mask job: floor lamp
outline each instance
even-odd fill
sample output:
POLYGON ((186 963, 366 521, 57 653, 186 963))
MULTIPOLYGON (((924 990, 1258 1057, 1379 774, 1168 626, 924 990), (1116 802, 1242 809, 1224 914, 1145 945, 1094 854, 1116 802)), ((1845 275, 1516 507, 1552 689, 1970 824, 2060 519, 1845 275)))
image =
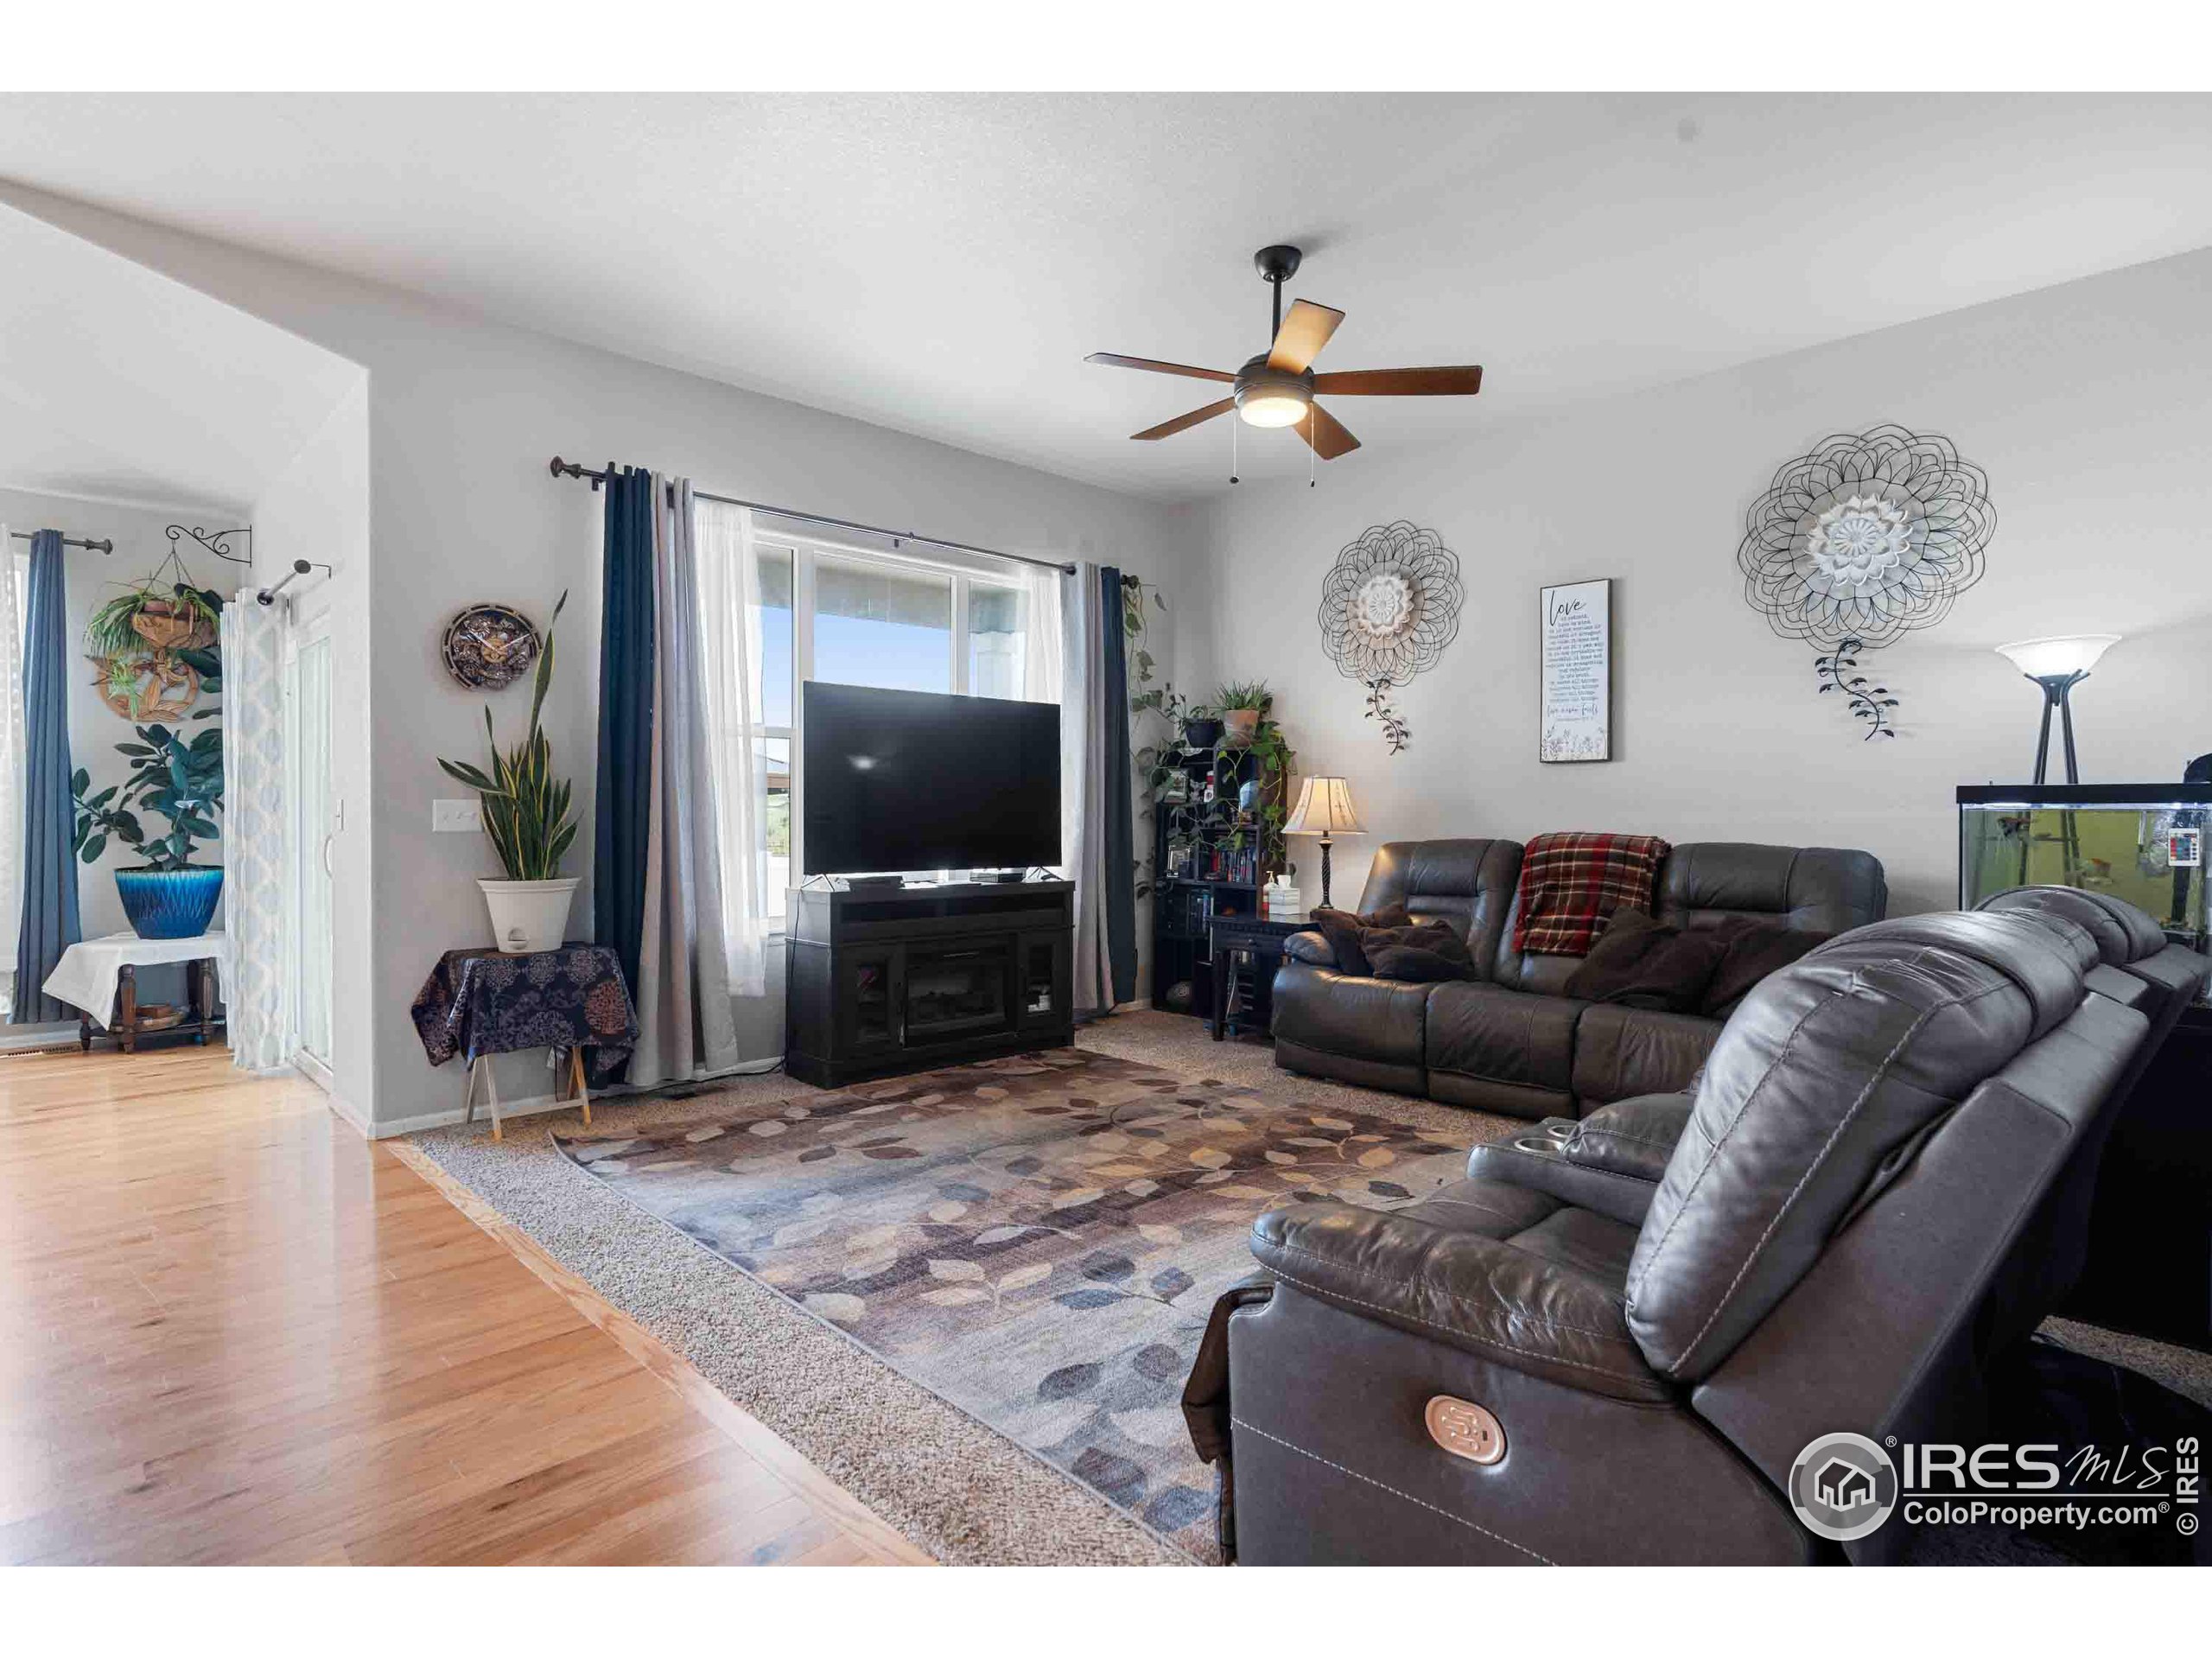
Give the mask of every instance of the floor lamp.
POLYGON ((1312 835, 1319 836, 1321 855, 1321 907, 1330 907, 1331 852, 1333 836, 1366 834, 1355 812, 1347 780, 1335 777, 1310 777, 1303 780, 1300 795, 1283 832, 1287 835, 1312 835))
POLYGON ((2070 690, 2088 676, 2106 651, 2121 638, 2116 635, 2094 634, 2019 641, 1996 647, 2024 676, 2041 686, 2045 696, 2032 781, 2038 787, 2046 782, 2053 713, 2058 714, 2062 730, 2067 784, 2077 785, 2079 778, 2070 710, 2070 690))

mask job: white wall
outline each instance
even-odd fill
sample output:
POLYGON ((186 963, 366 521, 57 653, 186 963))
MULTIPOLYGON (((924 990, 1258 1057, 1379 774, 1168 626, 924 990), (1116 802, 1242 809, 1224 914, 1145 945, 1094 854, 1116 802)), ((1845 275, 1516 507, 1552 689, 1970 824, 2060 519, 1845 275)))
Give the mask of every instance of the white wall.
MULTIPOLYGON (((602 466, 609 459, 690 475, 712 491, 987 546, 1114 563, 1164 584, 1172 610, 1154 626, 1154 652, 1171 667, 1188 562, 1169 512, 1149 503, 594 349, 446 313, 398 294, 9 186, 0 200, 139 260, 358 362, 370 372, 369 689, 372 968, 359 1018, 374 1022, 373 1116, 383 1126, 456 1105, 458 1073, 426 1066, 409 1018, 410 1000, 442 949, 490 938, 474 878, 496 870, 481 837, 430 834, 430 801, 454 791, 435 760, 481 745, 480 700, 449 679, 437 657, 442 626, 465 604, 500 600, 543 619, 564 588, 572 596, 560 631, 564 667, 546 712, 554 752, 575 779, 578 811, 588 826, 593 814, 601 518, 599 499, 584 484, 546 475, 552 453, 602 466)), ((545 1073, 526 1055, 501 1072, 502 1096, 543 1092, 545 1073)), ((581 844, 570 871, 585 878, 576 916, 588 918, 590 860, 581 844)), ((507 730, 524 715, 518 690, 494 705, 507 730)))
MULTIPOLYGON (((65 549, 70 741, 73 765, 90 772, 96 789, 126 781, 130 764, 114 746, 136 740, 132 724, 100 700, 92 683, 96 673, 82 646, 84 629, 92 610, 161 565, 171 549, 163 530, 177 521, 215 531, 245 522, 226 518, 219 524, 207 508, 166 511, 0 487, 0 519, 11 530, 59 529, 68 537, 113 541, 112 555, 73 547, 65 549)), ((111 873, 143 861, 112 838, 96 865, 77 864, 81 935, 87 938, 130 931, 111 873)), ((184 560, 196 584, 228 596, 235 592, 243 569, 200 550, 184 542, 184 560)), ((181 969, 141 970, 142 1000, 173 1002, 184 993, 185 976, 181 969)), ((221 840, 201 844, 195 862, 224 863, 225 849, 221 840)), ((191 712, 221 706, 219 694, 201 693, 191 712)), ((188 736, 206 726, 188 718, 170 723, 188 736)), ((153 815, 141 815, 149 833, 166 830, 166 822, 153 815)), ((11 552, 28 551, 28 543, 10 542, 11 552)), ((12 961, 13 938, 3 942, 12 961)), ((223 925, 219 908, 213 926, 223 925)))
MULTIPOLYGON (((1319 485, 1249 486, 1182 514, 1211 552, 1216 586, 1206 671, 1270 677, 1302 772, 1346 775, 1370 836, 1337 850, 1337 900, 1356 899, 1373 845, 1382 839, 1580 829, 1868 848, 1886 863, 1895 910, 1936 908, 1956 902, 1955 785, 2028 776, 2040 695, 1988 647, 2015 638, 2101 631, 2127 637, 2075 696, 2084 781, 2170 780, 2212 743, 2212 252, 2200 252, 1973 308, 1540 420, 1512 421, 1510 386, 1494 385, 1468 409, 1466 442, 1416 451, 1363 450, 1323 468, 1319 485), (1984 577, 1942 626, 1867 659, 1901 700, 1898 739, 1864 743, 1836 699, 1815 695, 1812 647, 1779 638, 1745 601, 1735 555, 1746 512, 1778 466, 1828 435, 1888 422, 1944 434, 1987 474, 1999 519, 1984 577), (1323 651, 1316 618, 1321 581, 1338 550, 1370 524, 1402 518, 1436 529, 1459 557, 1468 592, 1459 633, 1440 664, 1398 696, 1414 734, 1408 751, 1388 756, 1354 682, 1339 677, 1323 651), (1537 762, 1538 589, 1545 582, 1615 577, 1615 755, 1609 765, 1545 766, 1537 762)), ((1298 854, 1306 887, 1318 897, 1318 854, 1298 854)), ((1356 432, 1359 399, 1338 406, 1356 432)))

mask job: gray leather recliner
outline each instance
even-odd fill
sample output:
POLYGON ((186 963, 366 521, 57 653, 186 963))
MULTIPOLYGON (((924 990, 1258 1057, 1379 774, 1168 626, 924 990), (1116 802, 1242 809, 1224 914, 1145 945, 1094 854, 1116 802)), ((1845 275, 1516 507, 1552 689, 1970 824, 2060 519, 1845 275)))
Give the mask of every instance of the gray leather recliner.
MULTIPOLYGON (((1274 983, 1273 1032, 1277 1065, 1293 1071, 1526 1118, 1581 1112, 1596 1104, 1685 1085, 1721 1030, 1719 1019, 1581 1001, 1564 993, 1580 957, 1522 954, 1513 950, 1522 843, 1497 839, 1386 842, 1378 851, 1359 905, 1363 912, 1402 902, 1418 921, 1443 920, 1462 934, 1475 963, 1465 981, 1413 984, 1342 973, 1320 932, 1297 933, 1287 941, 1274 983)), ((1662 862, 1653 901, 1659 919, 1694 928, 1748 915, 1827 935, 1881 918, 1888 899, 1881 864, 1867 852, 1714 842, 1676 845, 1662 862)))
MULTIPOLYGON (((1833 941, 1757 986, 1728 1021, 1694 1096, 1662 1096, 1592 1121, 1573 1160, 1533 1133, 1512 1176, 1480 1173, 1395 1213, 1335 1204, 1295 1204, 1260 1216, 1252 1244, 1268 1279, 1225 1298, 1186 1400, 1199 1449, 1223 1457, 1239 1558, 1250 1562, 1795 1561, 1835 1554, 1800 1524, 1785 1495, 1791 1464, 1811 1440, 1835 1431, 1973 1443, 1982 1403, 1983 1315, 1991 1293, 2151 1033, 2145 1012, 2086 988, 2095 951, 2041 918, 1999 910, 1878 923, 1833 941), (1502 1432, 1503 1456, 1482 1464, 1442 1451, 1427 1420, 1437 1400, 1479 1405, 1502 1432)), ((1854 1559, 1880 1560, 1899 1536, 1894 1527, 1842 1548, 1854 1559)))

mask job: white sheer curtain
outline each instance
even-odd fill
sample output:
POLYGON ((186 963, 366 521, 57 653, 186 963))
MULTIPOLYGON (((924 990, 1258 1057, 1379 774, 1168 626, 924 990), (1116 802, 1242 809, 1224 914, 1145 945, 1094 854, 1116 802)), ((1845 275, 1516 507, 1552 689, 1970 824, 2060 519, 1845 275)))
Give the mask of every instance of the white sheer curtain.
POLYGON ((768 934, 763 834, 766 819, 766 776, 756 744, 762 700, 758 565, 751 509, 695 498, 699 641, 706 703, 709 766, 717 810, 725 943, 732 995, 757 997, 766 995, 766 949, 768 934))
MULTIPOLYGON (((228 1040, 235 1066, 258 1073, 278 1069, 289 1063, 291 1041, 286 947, 289 821, 285 789, 284 657, 290 623, 283 603, 261 607, 244 590, 223 608, 220 635, 225 785, 222 855, 226 869, 224 901, 231 956, 221 992, 226 1007, 228 1040)), ((320 849, 300 848, 298 856, 312 856, 320 849)))
POLYGON ((22 898, 25 745, 23 688, 22 573, 27 563, 4 524, 0 524, 0 935, 6 945, 0 956, 0 1002, 12 1007, 16 941, 20 931, 22 898))
POLYGON ((1065 578, 1058 569, 1025 565, 1021 582, 1024 597, 1022 699, 1028 701, 1058 702, 1064 701, 1061 594, 1065 578))
POLYGON ((1104 660, 1099 639, 1099 566, 1087 560, 1062 584, 1061 652, 1065 671, 1061 709, 1064 859, 1075 886, 1072 979, 1075 1016, 1083 1021, 1112 1012, 1114 1001, 1106 906, 1108 902, 1106 814, 1109 794, 1099 709, 1104 696, 1104 660))

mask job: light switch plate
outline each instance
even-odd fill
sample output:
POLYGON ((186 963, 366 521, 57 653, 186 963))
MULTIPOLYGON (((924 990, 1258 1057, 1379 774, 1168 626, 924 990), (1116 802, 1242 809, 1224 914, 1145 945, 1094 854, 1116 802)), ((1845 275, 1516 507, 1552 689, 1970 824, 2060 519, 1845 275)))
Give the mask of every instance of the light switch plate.
POLYGON ((437 799, 433 802, 433 832, 481 832, 483 826, 480 799, 471 798, 463 799, 437 799))

